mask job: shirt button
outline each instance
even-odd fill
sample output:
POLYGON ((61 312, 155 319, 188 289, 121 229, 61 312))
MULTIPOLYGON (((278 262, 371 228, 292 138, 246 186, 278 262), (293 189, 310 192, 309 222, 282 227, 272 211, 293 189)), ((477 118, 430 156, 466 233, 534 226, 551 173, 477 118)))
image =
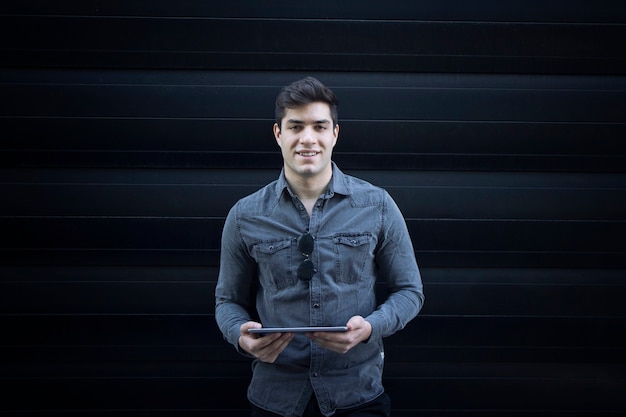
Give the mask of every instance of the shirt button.
POLYGON ((313 306, 315 308, 319 308, 320 306, 320 304, 318 303, 314 303, 313 306))
POLYGON ((313 377, 318 377, 318 374, 319 373, 315 372, 311 375, 313 375, 313 377))

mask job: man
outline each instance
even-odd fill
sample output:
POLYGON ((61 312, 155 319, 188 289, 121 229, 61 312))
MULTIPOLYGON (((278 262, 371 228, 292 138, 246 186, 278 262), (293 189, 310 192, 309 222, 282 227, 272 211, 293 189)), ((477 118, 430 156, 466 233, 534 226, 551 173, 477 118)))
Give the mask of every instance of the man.
POLYGON ((248 391, 253 416, 389 416, 389 399, 382 386, 384 353, 382 339, 403 328, 421 309, 424 299, 421 279, 405 222, 397 206, 386 191, 342 172, 330 159, 339 134, 337 99, 332 91, 314 78, 308 77, 282 89, 276 100, 276 122, 272 130, 285 162, 278 180, 237 202, 229 212, 223 231, 220 269, 216 291, 216 320, 225 338, 243 354, 254 358, 252 379, 248 391), (306 332, 250 333, 249 329, 295 326, 347 326, 347 332, 306 332), (377 278, 387 283, 388 297, 377 307, 374 289, 377 278))

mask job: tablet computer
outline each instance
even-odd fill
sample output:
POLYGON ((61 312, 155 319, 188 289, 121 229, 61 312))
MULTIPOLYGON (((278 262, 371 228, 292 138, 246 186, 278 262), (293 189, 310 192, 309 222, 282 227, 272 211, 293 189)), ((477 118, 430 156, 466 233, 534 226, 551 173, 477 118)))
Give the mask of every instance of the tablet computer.
POLYGON ((344 332, 348 330, 347 326, 306 326, 302 327, 278 327, 258 328, 254 328, 248 329, 248 333, 262 333, 260 334, 269 333, 288 333, 293 332, 293 333, 316 332, 344 332))

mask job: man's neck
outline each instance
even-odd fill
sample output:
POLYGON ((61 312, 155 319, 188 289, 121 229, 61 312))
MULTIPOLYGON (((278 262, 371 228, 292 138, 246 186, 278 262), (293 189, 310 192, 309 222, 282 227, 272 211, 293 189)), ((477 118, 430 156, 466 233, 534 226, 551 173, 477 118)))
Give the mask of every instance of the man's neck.
POLYGON ((295 176, 286 175, 286 179, 292 190, 302 202, 314 202, 325 192, 332 177, 332 171, 329 171, 328 174, 312 177, 293 175, 295 176))

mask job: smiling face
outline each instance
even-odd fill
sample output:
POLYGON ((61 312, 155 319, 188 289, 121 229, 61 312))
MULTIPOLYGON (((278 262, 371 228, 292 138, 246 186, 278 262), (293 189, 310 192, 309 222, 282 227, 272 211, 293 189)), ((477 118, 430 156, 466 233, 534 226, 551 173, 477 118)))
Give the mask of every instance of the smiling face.
POLYGON ((314 102, 299 107, 286 109, 285 115, 281 122, 281 126, 274 124, 274 134, 283 156, 286 177, 288 181, 293 180, 318 180, 329 181, 332 175, 332 167, 331 163, 332 151, 337 141, 339 129, 339 125, 334 125, 328 104, 321 102, 314 102))

